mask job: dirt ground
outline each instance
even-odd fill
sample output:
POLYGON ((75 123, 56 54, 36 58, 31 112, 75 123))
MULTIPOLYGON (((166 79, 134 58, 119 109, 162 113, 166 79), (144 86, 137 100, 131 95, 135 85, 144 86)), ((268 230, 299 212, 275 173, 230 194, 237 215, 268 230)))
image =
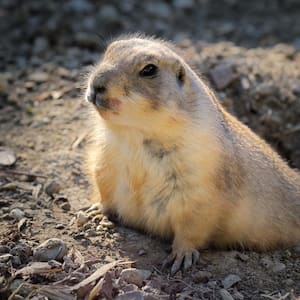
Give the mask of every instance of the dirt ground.
MULTIPOLYGON (((170 243, 125 227, 106 218, 89 202, 89 186, 83 171, 84 152, 88 142, 89 126, 87 110, 88 106, 83 100, 84 78, 89 66, 101 58, 101 52, 90 46, 67 45, 54 47, 43 53, 35 52, 24 55, 16 50, 4 54, 7 49, 14 46, 14 39, 8 40, 0 53, 6 60, 1 63, 0 86, 0 165, 4 150, 13 152, 5 155, 12 161, 0 168, 0 299, 89 299, 109 299, 115 297, 120 299, 295 299, 300 296, 300 248, 295 248, 261 253, 250 251, 209 249, 202 251, 199 264, 185 274, 179 273, 171 278, 166 270, 161 270, 161 264, 170 249, 170 243), (60 238, 68 248, 66 255, 54 263, 49 253, 43 265, 33 265, 30 271, 23 269, 37 260, 36 247, 49 238, 60 238), (116 260, 118 264, 87 284, 83 283, 84 279, 116 260), (132 267, 144 272, 138 279, 128 279, 121 271, 132 267), (100 290, 92 298, 91 291, 97 282, 100 290)), ((297 32, 287 41, 295 44, 278 44, 269 48, 254 47, 250 49, 223 42, 209 43, 187 39, 178 42, 189 62, 214 89, 222 104, 256 132, 268 140, 293 167, 300 168, 300 53, 296 46, 297 32)), ((10 9, 7 3, 1 14, 10 9)), ((30 43, 28 38, 20 47, 30 43)), ((11 28, 18 23, 10 22, 11 28)), ((259 45, 256 39, 253 44, 259 45)))

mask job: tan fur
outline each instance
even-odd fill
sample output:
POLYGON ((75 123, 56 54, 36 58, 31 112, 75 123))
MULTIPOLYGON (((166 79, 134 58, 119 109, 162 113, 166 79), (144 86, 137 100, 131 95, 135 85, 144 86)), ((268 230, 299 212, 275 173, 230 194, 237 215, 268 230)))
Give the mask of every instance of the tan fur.
POLYGON ((238 245, 249 248, 266 249, 277 246, 286 246, 300 241, 300 175, 294 171, 263 141, 248 128, 224 110, 209 89, 180 57, 164 42, 147 38, 133 37, 120 39, 109 46, 101 63, 96 67, 90 78, 88 93, 95 85, 104 84, 106 88, 105 96, 108 100, 119 99, 122 103, 120 110, 98 108, 95 118, 92 149, 88 152, 91 182, 105 210, 116 213, 123 222, 166 238, 173 238, 173 252, 187 252, 211 243, 221 246, 238 245), (152 79, 139 77, 137 72, 149 63, 157 64, 160 73, 157 78, 152 79), (176 81, 176 74, 181 67, 184 72, 184 81, 182 85, 176 81))

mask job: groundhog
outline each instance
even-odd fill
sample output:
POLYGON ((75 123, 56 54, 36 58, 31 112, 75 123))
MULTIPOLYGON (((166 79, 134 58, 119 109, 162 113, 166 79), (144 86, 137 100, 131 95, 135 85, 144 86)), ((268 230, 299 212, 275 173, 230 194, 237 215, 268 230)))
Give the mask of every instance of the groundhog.
POLYGON ((87 162, 95 200, 101 202, 104 212, 115 214, 124 223, 164 238, 173 239, 172 252, 164 261, 164 265, 170 265, 172 275, 180 269, 187 270, 199 257, 198 250, 212 244, 219 247, 238 246, 245 248, 264 250, 292 245, 300 241, 300 175, 294 170, 264 141, 222 107, 211 90, 196 74, 174 48, 172 44, 158 39, 140 36, 122 36, 108 46, 100 63, 95 66, 89 77, 85 98, 94 105, 92 141, 87 162))

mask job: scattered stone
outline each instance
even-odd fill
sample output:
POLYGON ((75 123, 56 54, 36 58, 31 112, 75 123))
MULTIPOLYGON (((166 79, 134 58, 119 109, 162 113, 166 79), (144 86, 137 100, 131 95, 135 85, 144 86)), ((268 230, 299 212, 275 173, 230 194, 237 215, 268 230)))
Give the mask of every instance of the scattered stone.
POLYGON ((214 84, 215 84, 216 88, 220 90, 225 88, 231 84, 235 78, 232 67, 231 65, 222 64, 215 67, 209 71, 209 74, 212 79, 214 84))
POLYGON ((234 299, 229 292, 225 289, 221 289, 219 292, 220 296, 221 296, 222 300, 234 300, 234 299))
POLYGON ((98 47, 99 43, 99 37, 96 35, 84 32, 77 32, 75 36, 75 42, 76 42, 78 46, 86 48, 94 48, 98 47))
POLYGON ((15 208, 11 210, 10 215, 13 219, 20 221, 23 217, 24 219, 25 214, 23 210, 22 212, 22 210, 18 208, 15 208))
POLYGON ((244 298, 244 297, 239 291, 235 291, 233 295, 233 296, 235 300, 243 300, 244 298))
POLYGON ((0 74, 0 93, 6 93, 8 90, 8 81, 5 75, 6 74, 0 74))
POLYGON ((10 248, 8 246, 4 245, 0 245, 0 254, 9 253, 10 252, 10 248))
POLYGON ((131 283, 137 285, 138 287, 142 287, 143 285, 144 280, 147 280, 151 275, 151 271, 147 270, 138 269, 134 268, 123 269, 120 275, 120 278, 128 283, 131 283))
POLYGON ((260 261, 263 266, 268 269, 272 267, 274 264, 269 258, 265 256, 266 257, 263 257, 260 261))
POLYGON ((177 0, 173 1, 173 6, 174 4, 175 8, 182 9, 192 9, 194 6, 195 5, 194 0, 177 0))
POLYGON ((103 220, 99 223, 104 227, 105 227, 109 229, 113 229, 115 227, 114 223, 108 220, 101 219, 103 220))
POLYGON ((141 291, 130 291, 132 292, 128 292, 123 294, 118 295, 115 299, 118 300, 145 300, 145 293, 141 291))
POLYGON ((285 280, 285 284, 289 286, 293 286, 294 285, 294 281, 293 280, 289 278, 290 279, 287 279, 285 280))
POLYGON ((65 202, 61 204, 60 207, 62 209, 65 211, 70 211, 71 210, 71 206, 69 202, 65 202))
POLYGON ((239 252, 237 252, 236 255, 237 258, 244 262, 248 261, 249 260, 249 256, 243 253, 239 252))
POLYGON ((38 246, 33 250, 33 258, 35 261, 46 262, 52 260, 62 261, 63 257, 67 254, 68 249, 67 246, 63 240, 56 238, 52 238, 47 240, 38 246))
POLYGON ((77 217, 76 222, 78 227, 80 227, 84 225, 86 222, 87 224, 88 219, 88 215, 84 212, 83 211, 79 211, 77 215, 77 217))
POLYGON ((11 166, 15 163, 17 158, 16 157, 15 153, 10 149, 8 148, 0 147, 0 166, 11 166))
POLYGON ((59 230, 61 230, 65 228, 65 225, 60 223, 56 225, 55 228, 59 230))
POLYGON ((147 254, 147 251, 144 249, 140 249, 138 252, 139 257, 140 256, 143 256, 147 254))
POLYGON ((230 288, 231 287, 240 281, 241 281, 241 279, 238 275, 234 274, 231 274, 227 276, 222 280, 223 287, 226 289, 230 288))
POLYGON ((210 272, 206 271, 200 271, 196 272, 193 276, 193 281, 196 283, 207 283, 212 276, 212 274, 210 272))
POLYGON ((37 83, 42 83, 48 81, 49 77, 48 73, 44 72, 36 71, 38 72, 33 73, 29 75, 29 79, 37 83))
POLYGON ((55 194, 60 192, 61 188, 60 184, 56 183, 58 182, 52 181, 46 185, 45 188, 45 193, 50 196, 52 197, 55 194))
POLYGON ((17 267, 21 265, 22 264, 21 260, 19 256, 13 256, 12 259, 12 263, 14 267, 17 267))
POLYGON ((13 247, 10 251, 10 254, 14 255, 19 257, 22 263, 26 263, 29 259, 32 254, 32 250, 30 246, 28 244, 24 243, 19 243, 13 247))
POLYGON ((13 255, 6 253, 8 254, 4 254, 0 256, 0 263, 5 263, 12 259, 13 255))
POLYGON ((255 87, 255 93, 260 96, 263 97, 270 96, 268 95, 274 94, 277 89, 272 82, 264 82, 255 87))
POLYGON ((278 273, 284 271, 286 268, 285 264, 281 263, 275 263, 272 268, 272 271, 276 273, 278 273))
POLYGON ((126 284, 125 286, 121 287, 121 289, 124 293, 138 290, 138 287, 134 284, 126 284))

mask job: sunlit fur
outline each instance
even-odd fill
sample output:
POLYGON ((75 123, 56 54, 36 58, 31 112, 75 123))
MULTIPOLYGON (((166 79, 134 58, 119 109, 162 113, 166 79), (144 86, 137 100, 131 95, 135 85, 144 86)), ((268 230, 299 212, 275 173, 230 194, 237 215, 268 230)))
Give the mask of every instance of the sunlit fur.
POLYGON ((105 211, 117 214, 124 223, 137 227, 166 238, 173 238, 173 249, 185 251, 213 244, 223 246, 239 245, 248 248, 263 249, 294 244, 300 241, 300 175, 293 170, 263 141, 248 128, 228 113, 220 106, 213 93, 180 56, 178 56, 166 42, 149 38, 134 36, 121 38, 109 45, 101 62, 94 69, 89 79, 89 86, 99 78, 105 81, 108 99, 119 99, 122 103, 120 111, 94 109, 91 147, 88 152, 87 166, 94 192, 93 199, 101 202, 105 211), (138 73, 143 67, 150 63, 157 65, 159 69, 158 76, 152 79, 140 77, 138 73), (182 86, 178 81, 176 75, 181 68, 185 74, 182 86))

